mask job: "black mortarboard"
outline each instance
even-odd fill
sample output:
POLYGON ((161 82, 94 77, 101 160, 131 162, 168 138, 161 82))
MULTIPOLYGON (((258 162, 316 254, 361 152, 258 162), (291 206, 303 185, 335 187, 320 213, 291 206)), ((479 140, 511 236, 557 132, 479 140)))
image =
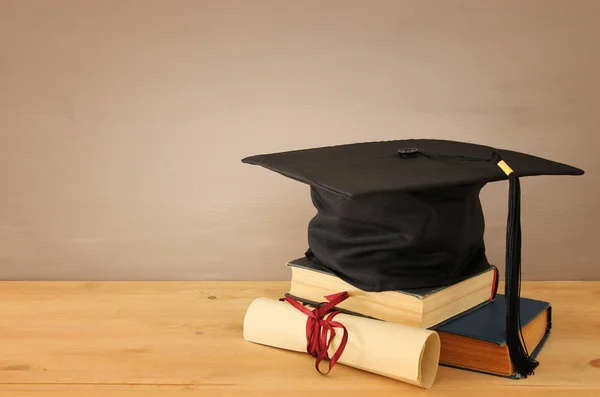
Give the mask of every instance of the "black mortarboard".
POLYGON ((479 197, 480 190, 489 182, 509 180, 509 204, 506 241, 506 258, 507 342, 513 363, 521 375, 528 376, 537 365, 520 341, 519 303, 521 244, 520 205, 520 177, 542 175, 582 175, 583 171, 572 166, 517 152, 461 142, 422 139, 359 143, 252 156, 241 160, 246 163, 259 165, 311 186, 311 196, 318 213, 308 225, 308 257, 349 283, 365 291, 380 291, 439 286, 453 284, 489 266, 485 253, 484 238, 484 216, 479 197))

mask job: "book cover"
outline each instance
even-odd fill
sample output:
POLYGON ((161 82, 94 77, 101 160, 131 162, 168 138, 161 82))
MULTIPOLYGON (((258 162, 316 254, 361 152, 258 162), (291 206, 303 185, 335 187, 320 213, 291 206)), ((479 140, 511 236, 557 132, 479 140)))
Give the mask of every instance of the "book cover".
MULTIPOLYGON (((288 265, 303 268, 337 277, 333 272, 319 265, 305 257, 302 257, 289 262, 288 265)), ((450 286, 441 286, 437 287, 419 288, 398 290, 397 292, 413 296, 419 299, 423 299, 430 295, 449 287, 450 286)), ((486 272, 490 269, 496 269, 495 266, 490 265, 490 267, 480 272, 468 275, 464 279, 470 278, 486 272)), ((494 290, 492 292, 492 299, 494 298, 497 292, 498 283, 496 282, 494 286, 494 290)))

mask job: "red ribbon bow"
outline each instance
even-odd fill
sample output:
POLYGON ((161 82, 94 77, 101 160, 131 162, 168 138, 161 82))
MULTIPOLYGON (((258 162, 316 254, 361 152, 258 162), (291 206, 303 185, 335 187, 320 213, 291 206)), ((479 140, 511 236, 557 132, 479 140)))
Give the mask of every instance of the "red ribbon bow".
POLYGON ((328 302, 320 303, 315 309, 311 311, 299 302, 288 296, 283 299, 308 316, 306 324, 307 348, 307 352, 316 358, 315 367, 318 372, 324 375, 328 374, 341 356, 347 343, 348 335, 346 328, 339 321, 333 321, 333 318, 341 312, 332 309, 337 305, 349 297, 348 292, 344 291, 339 293, 325 296, 328 302), (328 354, 328 349, 336 334, 334 327, 343 329, 343 335, 340 344, 331 359, 328 354), (327 372, 321 372, 319 365, 323 359, 329 360, 329 368, 327 372))

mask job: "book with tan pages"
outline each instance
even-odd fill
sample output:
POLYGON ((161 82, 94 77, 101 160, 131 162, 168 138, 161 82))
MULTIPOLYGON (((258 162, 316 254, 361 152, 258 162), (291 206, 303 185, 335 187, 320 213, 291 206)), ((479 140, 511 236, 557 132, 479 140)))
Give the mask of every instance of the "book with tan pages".
POLYGON ((287 295, 305 303, 314 304, 322 301, 324 296, 346 290, 351 296, 337 307, 341 310, 351 314, 357 314, 394 323, 398 323, 420 328, 431 328, 490 302, 495 297, 498 285, 497 268, 492 266, 453 285, 434 288, 409 289, 400 291, 368 292, 359 289, 347 283, 328 270, 304 257, 291 261, 287 264, 292 271, 291 286, 287 295))
MULTIPOLYGON (((448 366, 512 378, 521 378, 511 361, 506 340, 506 309, 505 296, 499 294, 494 301, 487 305, 464 315, 433 329, 439 334, 441 342, 440 365, 448 366)), ((520 320, 523 343, 533 359, 537 357, 550 333, 552 325, 552 306, 547 302, 520 297, 520 320)))

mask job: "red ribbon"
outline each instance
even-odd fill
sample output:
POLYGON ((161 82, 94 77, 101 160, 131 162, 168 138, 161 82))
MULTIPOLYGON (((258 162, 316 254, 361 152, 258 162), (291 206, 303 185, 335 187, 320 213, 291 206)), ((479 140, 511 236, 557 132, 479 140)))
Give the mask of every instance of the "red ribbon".
POLYGON ((498 269, 494 267, 494 271, 492 287, 490 298, 490 300, 494 300, 496 296, 498 285, 497 286, 498 280, 498 269))
POLYGON ((324 375, 328 374, 341 356, 347 343, 348 335, 346 328, 339 321, 333 321, 333 318, 341 312, 332 309, 337 305, 349 297, 348 292, 345 291, 335 294, 324 296, 329 301, 321 303, 312 311, 307 308, 301 303, 290 297, 285 297, 283 299, 308 316, 306 324, 307 352, 314 357, 316 357, 315 367, 318 372, 324 375), (341 328, 344 332, 340 343, 337 349, 330 359, 328 352, 331 343, 336 335, 335 328, 341 328), (321 372, 319 365, 324 359, 329 361, 329 368, 327 372, 321 372))

